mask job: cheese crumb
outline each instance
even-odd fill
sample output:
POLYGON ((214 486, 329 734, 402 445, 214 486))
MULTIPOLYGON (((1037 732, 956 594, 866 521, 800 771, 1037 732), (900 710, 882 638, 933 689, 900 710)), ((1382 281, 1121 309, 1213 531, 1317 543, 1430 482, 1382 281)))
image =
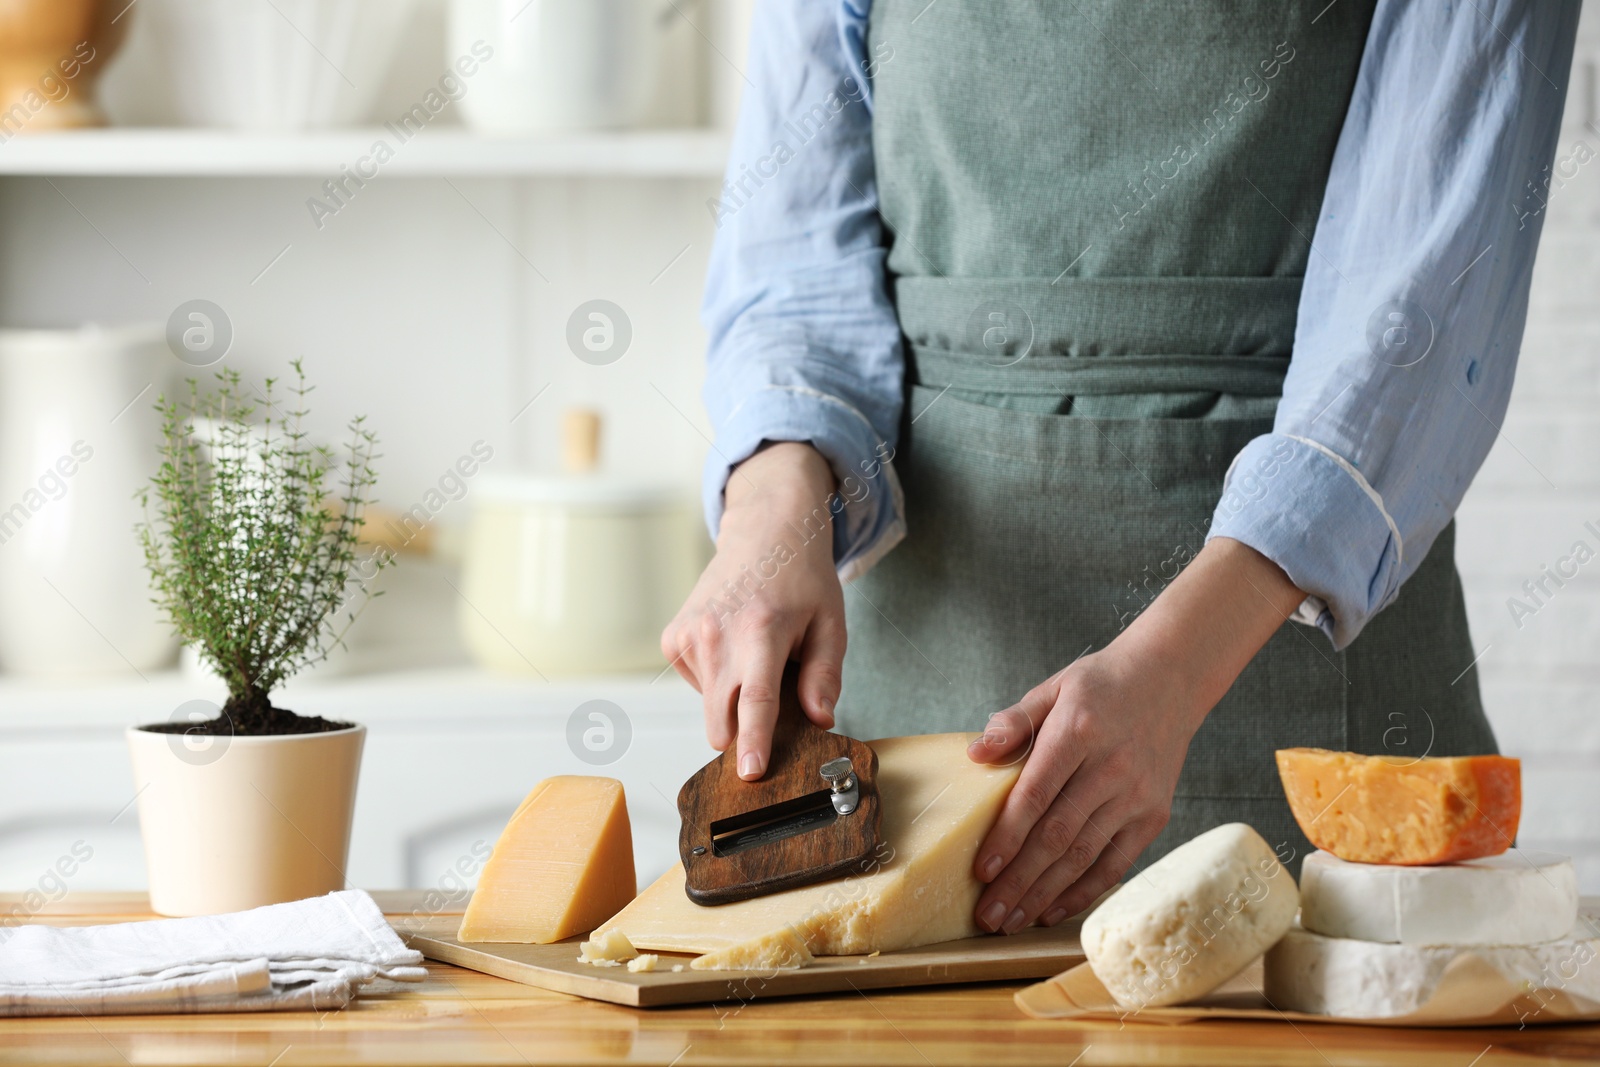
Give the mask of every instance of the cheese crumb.
POLYGON ((686 969, 684 964, 674 964, 672 967, 672 971, 675 973, 682 972, 686 969))
POLYGON ((660 959, 659 955, 653 954, 642 954, 627 962, 627 969, 631 972, 637 973, 646 972, 653 972, 657 970, 660 959))
POLYGON ((620 930, 612 929, 601 934, 595 939, 582 942, 580 946, 580 954, 578 958, 582 962, 600 965, 614 964, 637 957, 639 953, 620 930))

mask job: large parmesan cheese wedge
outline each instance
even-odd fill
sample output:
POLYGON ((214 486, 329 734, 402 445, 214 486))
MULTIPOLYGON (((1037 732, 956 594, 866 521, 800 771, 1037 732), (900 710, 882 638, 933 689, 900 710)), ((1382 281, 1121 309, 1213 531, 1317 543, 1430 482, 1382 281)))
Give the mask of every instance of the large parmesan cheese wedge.
POLYGON ((802 966, 814 955, 839 955, 887 951, 978 935, 972 912, 984 887, 972 874, 976 851, 993 824, 1021 768, 975 765, 965 753, 975 734, 946 734, 871 741, 879 759, 877 782, 882 802, 879 849, 863 871, 834 881, 713 907, 698 906, 686 897, 682 865, 674 867, 599 930, 596 939, 616 928, 638 949, 703 954, 690 965, 698 969, 760 969, 802 966))
POLYGON ((1351 863, 1319 850, 1305 859, 1301 874, 1301 926, 1308 931, 1332 937, 1381 942, 1433 945, 1519 944, 1568 938, 1577 922, 1579 903, 1578 880, 1571 859, 1559 854, 1512 849, 1500 855, 1439 866, 1412 867, 1351 863))
POLYGON ((1506 999, 1500 984, 1544 1002, 1550 1000, 1550 990, 1590 1001, 1600 1001, 1600 939, 1574 938, 1515 946, 1425 946, 1381 943, 1321 936, 1295 927, 1266 955, 1264 963, 1264 993, 1274 1008, 1355 1019, 1377 1019, 1409 1014, 1424 1007, 1437 991, 1449 965, 1460 957, 1472 957, 1478 972, 1464 983, 1482 998, 1486 989, 1490 1000, 1480 1006, 1485 1013, 1498 1009, 1506 999))
POLYGON ((1441 864, 1503 853, 1515 839, 1521 808, 1520 761, 1500 756, 1421 758, 1370 756, 1308 748, 1278 750, 1277 761, 1289 806, 1303 832, 1316 847, 1352 862, 1410 865, 1441 864))
POLYGON ((538 783, 516 810, 496 843, 466 910, 457 937, 464 942, 551 943, 595 928, 635 897, 636 885, 631 829, 622 784, 612 778, 560 775, 538 783))
POLYGON ((1230 979, 1282 937, 1291 926, 1300 900, 1294 881, 1263 838, 1249 825, 1234 823, 1216 827, 1183 844, 1129 879, 1086 918, 1080 936, 1090 967, 1121 1007, 1131 1010, 1174 1005, 1205 995, 1230 979))

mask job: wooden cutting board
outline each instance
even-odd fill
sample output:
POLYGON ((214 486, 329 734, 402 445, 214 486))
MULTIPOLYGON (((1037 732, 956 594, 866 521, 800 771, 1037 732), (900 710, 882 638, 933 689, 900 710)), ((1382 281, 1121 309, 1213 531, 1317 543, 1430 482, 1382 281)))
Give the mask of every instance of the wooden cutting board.
POLYGON ((630 973, 625 966, 599 967, 578 962, 580 936, 551 945, 463 944, 438 929, 408 927, 402 920, 395 927, 410 945, 428 958, 541 988, 632 1007, 646 1007, 719 1002, 747 1002, 768 998, 882 988, 1047 978, 1085 961, 1079 941, 1079 922, 1070 920, 1050 929, 1032 928, 1010 936, 984 936, 872 956, 822 957, 802 969, 772 971, 690 971, 686 965, 692 957, 661 954, 662 971, 630 973), (673 963, 684 964, 683 972, 670 971, 673 963))

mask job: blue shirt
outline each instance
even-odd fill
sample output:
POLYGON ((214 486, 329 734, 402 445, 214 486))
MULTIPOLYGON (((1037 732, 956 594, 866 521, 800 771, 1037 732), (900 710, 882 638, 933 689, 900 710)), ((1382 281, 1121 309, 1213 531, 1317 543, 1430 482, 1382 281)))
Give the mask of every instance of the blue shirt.
MULTIPOLYGON (((1249 443, 1233 461, 1208 536, 1237 538, 1275 561, 1308 597, 1295 618, 1318 626, 1342 649, 1396 594, 1448 522, 1497 436, 1511 391, 1579 16, 1579 0, 1379 0, 1333 162, 1305 276, 1290 366, 1272 432, 1249 443)), ((704 399, 716 432, 703 483, 708 524, 717 532, 729 471, 766 441, 809 441, 829 460, 840 483, 834 554, 845 581, 863 573, 905 536, 902 500, 892 461, 902 404, 904 365, 896 316, 886 291, 884 231, 877 213, 869 78, 879 61, 866 47, 867 0, 765 0, 756 6, 745 90, 725 184, 708 206, 717 225, 703 310, 710 345, 704 399)))

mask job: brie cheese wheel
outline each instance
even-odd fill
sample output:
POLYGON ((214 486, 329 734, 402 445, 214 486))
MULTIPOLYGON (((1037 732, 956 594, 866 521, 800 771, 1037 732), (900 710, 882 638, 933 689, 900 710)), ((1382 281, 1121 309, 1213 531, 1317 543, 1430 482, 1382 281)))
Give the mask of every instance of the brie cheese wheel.
POLYGON ((1295 927, 1267 953, 1264 963, 1264 993, 1276 1009, 1357 1019, 1378 1019, 1409 1014, 1424 1007, 1434 994, 1449 964, 1459 956, 1475 956, 1523 991, 1558 990, 1572 996, 1600 1002, 1600 939, 1576 938, 1513 946, 1429 946, 1394 944, 1326 937, 1295 927))
POLYGON ((1499 855, 1439 866, 1407 867, 1346 862, 1325 851, 1314 852, 1305 859, 1300 877, 1301 926, 1308 931, 1330 937, 1422 945, 1512 945, 1561 939, 1571 936, 1578 917, 1579 892, 1576 872, 1570 858, 1554 853, 1512 849, 1499 855))
POLYGON ((1094 974, 1122 1007, 1133 1010, 1178 1004, 1207 994, 1231 978, 1281 938, 1292 925, 1300 898, 1294 881, 1265 840, 1250 826, 1235 822, 1206 831, 1135 874, 1085 920, 1081 932, 1082 947, 1094 974))

